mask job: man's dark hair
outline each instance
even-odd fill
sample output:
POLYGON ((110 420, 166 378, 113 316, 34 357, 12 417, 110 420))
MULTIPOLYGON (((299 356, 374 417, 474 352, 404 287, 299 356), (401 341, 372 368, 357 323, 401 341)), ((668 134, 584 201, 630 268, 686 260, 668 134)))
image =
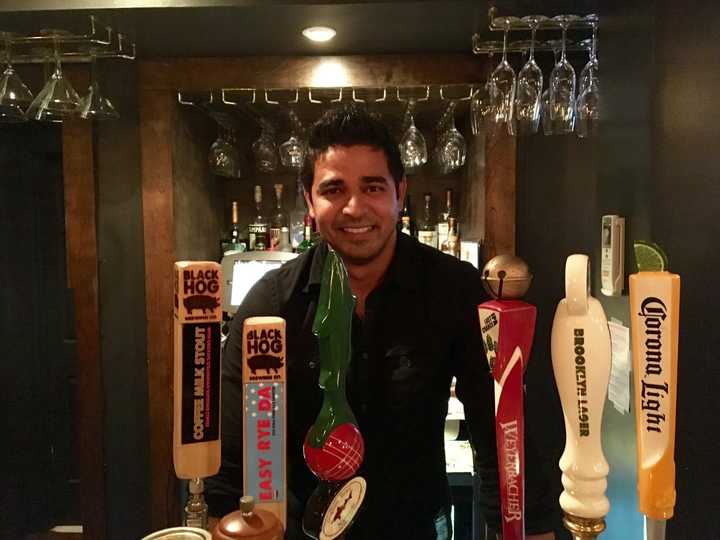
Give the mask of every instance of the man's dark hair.
POLYGON ((398 146, 387 127, 377 118, 360 105, 353 103, 326 111, 311 127, 309 133, 307 150, 302 168, 300 172, 300 178, 307 193, 311 193, 315 164, 318 158, 332 146, 342 146, 365 145, 374 147, 384 152, 387 160, 388 169, 394 180, 397 187, 404 176, 404 168, 398 146))

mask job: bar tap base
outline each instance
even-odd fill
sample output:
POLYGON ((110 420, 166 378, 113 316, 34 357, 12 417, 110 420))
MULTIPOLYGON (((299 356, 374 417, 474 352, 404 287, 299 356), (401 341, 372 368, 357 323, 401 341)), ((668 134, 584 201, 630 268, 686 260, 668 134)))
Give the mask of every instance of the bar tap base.
POLYGON ((571 534, 574 540, 585 540, 596 539, 605 530, 606 526, 604 518, 585 518, 568 514, 564 514, 563 523, 565 527, 571 534))

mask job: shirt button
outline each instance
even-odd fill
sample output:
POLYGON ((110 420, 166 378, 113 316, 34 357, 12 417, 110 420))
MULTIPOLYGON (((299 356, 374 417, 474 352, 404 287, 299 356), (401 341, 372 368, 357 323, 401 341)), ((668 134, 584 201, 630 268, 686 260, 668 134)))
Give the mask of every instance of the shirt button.
POLYGON ((311 360, 308 364, 311 369, 314 369, 316 366, 316 362, 312 361, 311 360))

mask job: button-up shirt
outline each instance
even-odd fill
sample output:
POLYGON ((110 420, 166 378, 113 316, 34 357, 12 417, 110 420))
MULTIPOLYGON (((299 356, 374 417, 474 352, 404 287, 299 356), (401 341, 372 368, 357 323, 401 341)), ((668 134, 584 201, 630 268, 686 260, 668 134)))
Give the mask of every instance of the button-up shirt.
MULTIPOLYGON (((368 481, 364 505, 348 538, 411 538, 415 540, 435 538, 435 518, 450 507, 444 448, 444 429, 452 378, 456 377, 456 394, 463 403, 474 453, 475 472, 481 477, 479 500, 483 514, 491 527, 499 526, 499 498, 494 416, 493 380, 484 354, 476 305, 488 299, 482 289, 480 273, 473 267, 399 233, 394 257, 380 285, 367 296, 364 318, 354 317, 352 328, 352 357, 347 379, 347 397, 365 441, 365 459, 358 473, 368 481)), ((242 487, 242 326, 246 317, 276 315, 286 319, 288 522, 289 538, 293 538, 306 502, 318 482, 304 462, 302 447, 305 435, 317 417, 323 398, 318 383, 320 364, 318 344, 312 330, 327 246, 321 243, 298 258, 266 274, 249 292, 233 319, 224 351, 222 379, 222 464, 220 473, 208 482, 207 494, 212 514, 221 515, 235 509, 242 487)), ((529 533, 551 531, 556 513, 547 481, 539 472, 531 446, 526 449, 526 526, 529 533)))

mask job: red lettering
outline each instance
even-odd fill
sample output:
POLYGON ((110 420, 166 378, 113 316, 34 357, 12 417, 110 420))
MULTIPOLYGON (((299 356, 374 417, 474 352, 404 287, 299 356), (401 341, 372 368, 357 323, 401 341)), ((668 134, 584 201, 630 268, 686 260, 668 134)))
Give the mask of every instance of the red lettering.
POLYGON ((272 392, 271 394, 272 388, 269 386, 265 386, 258 391, 259 396, 260 396, 268 400, 272 400, 272 392))

